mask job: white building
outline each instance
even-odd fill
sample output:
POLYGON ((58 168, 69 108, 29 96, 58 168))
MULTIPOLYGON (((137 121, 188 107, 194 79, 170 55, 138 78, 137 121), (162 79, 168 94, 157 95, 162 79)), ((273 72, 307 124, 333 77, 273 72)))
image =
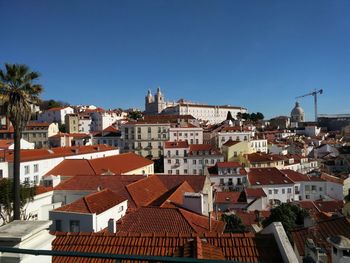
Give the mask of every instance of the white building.
MULTIPOLYGON (((255 133, 251 130, 244 129, 241 127, 232 127, 228 126, 230 127, 223 127, 218 131, 215 132, 215 143, 217 147, 221 149, 222 145, 226 143, 226 142, 230 140, 235 141, 251 141, 253 138, 255 133)), ((267 141, 265 147, 267 148, 267 141)))
MULTIPOLYGON (((10 139, 1 139, 0 142, 0 151, 3 150, 14 150, 14 140, 10 139)), ((31 143, 21 138, 20 141, 20 149, 34 149, 35 146, 34 143, 31 143)))
POLYGON ((51 123, 53 122, 61 124, 65 123, 65 118, 66 114, 70 114, 74 113, 74 109, 70 107, 59 107, 55 108, 52 108, 42 112, 42 113, 39 114, 38 119, 39 122, 46 122, 51 123))
POLYGON ((194 125, 187 123, 189 124, 182 124, 184 125, 176 124, 172 125, 169 129, 169 141, 185 141, 187 140, 189 144, 202 144, 203 142, 203 128, 194 126, 194 125))
POLYGON ((114 111, 110 110, 104 110, 99 108, 95 110, 88 110, 84 112, 90 115, 92 121, 91 124, 91 131, 101 131, 112 125, 117 122, 117 121, 125 118, 125 115, 119 112, 114 111))
MULTIPOLYGON (((118 149, 104 145, 98 145, 94 146, 67 147, 47 149, 21 150, 20 179, 21 183, 25 183, 38 185, 45 174, 65 159, 92 159, 114 155, 118 155, 119 151, 118 149)), ((5 178, 13 178, 13 152, 7 152, 4 161, 0 163, 0 174, 5 178)))
POLYGON ((164 149, 164 172, 170 174, 194 174, 192 175, 200 174, 204 174, 205 168, 210 166, 214 166, 218 162, 222 162, 224 159, 223 155, 215 148, 213 146, 205 144, 195 144, 189 145, 187 141, 178 141, 174 142, 165 142, 164 149))
POLYGON ((108 189, 105 189, 85 196, 71 203, 56 209, 50 212, 50 218, 53 222, 51 229, 52 231, 69 232, 98 232, 108 227, 116 228, 116 221, 123 217, 127 210, 127 200, 116 193, 108 189))
POLYGON ((251 168, 248 174, 248 179, 250 184, 252 188, 262 188, 267 195, 269 201, 271 205, 285 203, 289 202, 294 200, 294 182, 276 168, 251 168))
POLYGON ((232 118, 237 118, 237 113, 243 113, 247 112, 247 109, 240 107, 238 107, 227 105, 220 106, 214 105, 199 104, 187 101, 182 99, 176 102, 167 102, 163 94, 161 92, 159 87, 154 97, 149 90, 145 100, 145 115, 155 115, 160 113, 164 114, 175 115, 191 115, 197 119, 204 121, 208 121, 211 123, 220 123, 226 119, 228 112, 231 112, 232 118))
POLYGON ((229 190, 234 191, 242 191, 244 187, 248 187, 247 173, 240 163, 236 162, 217 162, 215 166, 207 168, 210 175, 210 179, 214 185, 212 186, 218 191, 225 191, 229 190))

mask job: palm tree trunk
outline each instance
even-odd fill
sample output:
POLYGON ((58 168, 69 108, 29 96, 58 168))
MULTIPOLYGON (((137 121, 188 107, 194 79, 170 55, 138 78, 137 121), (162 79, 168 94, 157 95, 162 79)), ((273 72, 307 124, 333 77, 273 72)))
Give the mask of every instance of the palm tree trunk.
POLYGON ((13 193, 14 197, 13 199, 14 203, 13 204, 14 220, 20 220, 20 147, 21 133, 20 129, 16 128, 14 132, 14 161, 13 166, 14 164, 13 177, 13 193))

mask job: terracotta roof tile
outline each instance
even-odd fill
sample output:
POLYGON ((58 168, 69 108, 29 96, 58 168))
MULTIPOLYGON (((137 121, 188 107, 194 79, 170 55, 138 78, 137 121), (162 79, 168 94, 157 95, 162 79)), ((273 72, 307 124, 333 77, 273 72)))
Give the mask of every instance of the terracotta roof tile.
POLYGON ((67 205, 58 208, 53 211, 66 212, 84 213, 91 214, 95 213, 99 214, 117 205, 126 200, 125 197, 121 197, 116 193, 108 189, 103 189, 105 190, 100 191, 90 194, 71 203, 67 205))
MULTIPOLYGON (((154 234, 127 234, 119 235, 104 233, 57 233, 54 241, 52 250, 57 251, 84 251, 102 253, 143 255, 160 256, 174 256, 189 257, 209 259, 221 259, 222 255, 227 260, 246 262, 283 262, 279 249, 273 235, 249 234, 206 234, 202 235, 184 234, 173 234, 165 233, 156 235, 154 234)), ((53 263, 62 262, 77 262, 77 258, 53 257, 53 263)), ((97 262, 93 259, 84 259, 80 258, 78 262, 97 262)), ((112 260, 107 260, 103 262, 115 262, 112 260)))
POLYGON ((230 139, 222 145, 229 147, 237 144, 241 142, 242 141, 234 141, 231 139, 230 139))
POLYGON ((172 142, 168 141, 166 142, 165 143, 164 149, 165 147, 165 149, 174 148, 188 148, 189 146, 187 141, 180 141, 172 142))
MULTIPOLYGON (((130 213, 117 222, 117 228, 118 232, 125 233, 170 233, 174 234, 179 233, 200 233, 209 232, 209 218, 183 209, 175 208, 142 207, 130 213)), ((224 229, 225 223, 212 219, 212 231, 222 233, 224 229)))
POLYGON ((65 159, 58 165, 45 175, 60 175, 64 176, 87 175, 100 175, 106 173, 113 173, 118 175, 134 171, 143 167, 153 164, 153 161, 150 160, 133 153, 125 153, 101 158, 89 159, 65 159))
MULTIPOLYGON (((103 145, 95 145, 91 146, 80 146, 64 147, 60 147, 48 149, 37 149, 25 150, 21 150, 21 162, 29 161, 54 158, 68 156, 72 156, 81 154, 85 154, 97 152, 101 152, 113 150, 117 148, 111 146, 103 145)), ((13 161, 13 151, 8 151, 6 154, 6 159, 9 163, 13 161)))
POLYGON ((255 197, 253 198, 267 197, 267 196, 263 189, 261 188, 245 188, 245 192, 247 197, 255 197))
POLYGON ((283 185, 288 184, 293 184, 293 183, 287 176, 277 169, 278 168, 272 167, 274 168, 251 168, 249 172, 248 173, 249 182, 253 185, 274 185, 279 184, 283 185))
POLYGON ((217 162, 216 165, 218 168, 236 168, 243 167, 241 166, 243 165, 238 162, 234 162, 230 161, 232 162, 217 162))
POLYGON ((216 192, 215 197, 215 202, 218 203, 237 203, 240 195, 242 193, 238 192, 216 192))

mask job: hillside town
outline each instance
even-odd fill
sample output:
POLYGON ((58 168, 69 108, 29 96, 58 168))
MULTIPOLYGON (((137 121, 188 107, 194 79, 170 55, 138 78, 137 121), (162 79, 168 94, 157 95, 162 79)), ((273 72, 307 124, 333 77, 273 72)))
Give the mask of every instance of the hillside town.
MULTIPOLYGON (((20 140, 20 183, 22 190, 20 220, 14 220, 10 190, 15 171, 15 127, 11 122, 8 114, 2 114, 0 129, 0 246, 5 247, 60 252, 52 255, 27 255, 0 251, 0 262, 96 262, 72 254, 63 256, 62 252, 82 252, 144 256, 149 258, 119 258, 131 262, 138 260, 161 262, 161 257, 177 257, 189 260, 251 262, 350 262, 350 114, 329 115, 317 114, 315 121, 307 121, 300 99, 290 106, 290 115, 266 119, 262 112, 252 112, 243 105, 217 105, 193 102, 182 98, 177 101, 166 101, 166 89, 159 88, 145 92, 144 105, 137 109, 105 109, 96 105, 73 105, 56 102, 44 108, 40 104, 32 105, 30 121, 23 127, 20 140)), ((319 96, 322 92, 314 90, 309 96, 319 96)))

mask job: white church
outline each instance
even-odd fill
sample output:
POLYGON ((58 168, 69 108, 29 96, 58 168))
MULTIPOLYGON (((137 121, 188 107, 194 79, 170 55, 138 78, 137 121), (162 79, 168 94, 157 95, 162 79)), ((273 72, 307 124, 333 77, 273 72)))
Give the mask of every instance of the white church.
POLYGON ((176 102, 167 102, 159 87, 158 88, 156 94, 152 96, 151 90, 149 90, 145 98, 145 115, 155 115, 159 114, 168 115, 191 115, 197 119, 203 121, 207 121, 212 124, 220 123, 226 119, 228 112, 231 112, 232 117, 236 119, 238 113, 246 113, 247 109, 242 107, 226 105, 219 106, 215 105, 200 104, 187 101, 181 99, 176 102))

